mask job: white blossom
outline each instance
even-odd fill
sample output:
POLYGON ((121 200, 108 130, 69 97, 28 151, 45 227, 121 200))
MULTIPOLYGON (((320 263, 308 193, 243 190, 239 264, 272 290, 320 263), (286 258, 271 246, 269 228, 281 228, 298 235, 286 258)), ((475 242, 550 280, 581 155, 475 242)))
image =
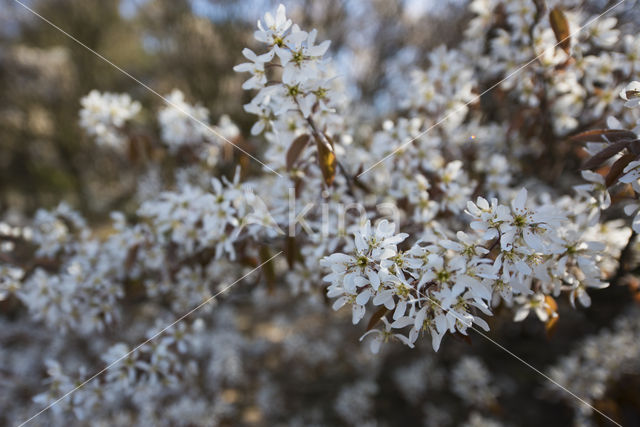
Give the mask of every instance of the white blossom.
POLYGON ((95 137, 98 144, 112 147, 120 150, 126 142, 126 138, 123 133, 123 128, 125 124, 137 115, 141 108, 140 103, 132 100, 128 94, 101 93, 93 89, 90 93, 81 99, 82 108, 80 111, 80 125, 86 130, 88 134, 95 137))

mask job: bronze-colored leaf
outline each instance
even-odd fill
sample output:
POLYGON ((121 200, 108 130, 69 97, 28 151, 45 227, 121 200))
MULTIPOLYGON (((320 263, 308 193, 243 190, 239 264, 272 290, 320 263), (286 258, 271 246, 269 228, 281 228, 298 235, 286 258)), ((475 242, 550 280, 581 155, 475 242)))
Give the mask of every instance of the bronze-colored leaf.
POLYGON ((383 305, 373 314, 367 325, 367 329, 365 330, 369 331, 373 329, 380 321, 388 311, 388 309, 383 305))
POLYGON ((554 333, 556 328, 559 317, 557 313, 558 307, 556 302, 554 298, 548 295, 545 298, 546 307, 546 311, 548 315, 548 319, 545 323, 545 330, 547 337, 551 337, 554 333))
POLYGON ((640 97, 640 90, 627 90, 629 91, 625 91, 626 98, 630 100, 634 98, 636 98, 640 97))
POLYGON ((125 295, 125 299, 129 302, 135 302, 144 301, 147 295, 145 286, 143 280, 136 279, 134 280, 127 280, 124 282, 125 286, 124 289, 125 295))
POLYGON ((353 176, 353 182, 355 186, 359 188, 368 193, 372 192, 371 191, 366 184, 363 183, 359 178, 360 174, 363 172, 364 166, 365 165, 361 164, 360 165, 357 171, 353 176))
POLYGON ((544 0, 534 0, 534 2, 536 9, 536 16, 541 16, 545 11, 546 13, 546 5, 544 0))
POLYGON ((613 143, 607 146, 602 150, 593 156, 583 165, 582 169, 591 169, 596 167, 600 165, 610 158, 617 154, 626 148, 629 143, 626 141, 620 141, 622 142, 613 143))
POLYGON ((128 137, 127 150, 127 157, 129 161, 133 164, 139 163, 140 157, 137 137, 133 136, 128 137))
POLYGON ((635 192, 631 184, 627 184, 622 186, 616 191, 611 193, 611 204, 613 205, 623 201, 627 201, 629 199, 635 198, 635 192))
POLYGON ((463 334, 459 332, 454 332, 456 333, 451 334, 454 339, 467 343, 468 345, 472 345, 472 340, 470 336, 468 335, 463 334))
MULTIPOLYGON (((614 420, 615 424, 622 425, 619 423, 624 423, 622 415, 622 409, 617 401, 611 398, 604 397, 599 399, 595 399, 593 402, 593 407, 601 414, 605 414, 610 420, 614 420)), ((598 417, 600 422, 599 424, 603 425, 604 417, 598 417)), ((633 385, 629 388, 633 390, 633 385)), ((626 385, 628 388, 628 382, 626 385)))
POLYGON ((271 254, 267 246, 261 246, 259 251, 261 260, 263 264, 262 269, 267 285, 269 293, 273 293, 275 289, 276 276, 273 262, 266 262, 271 258, 271 254))
POLYGON ((631 153, 627 153, 614 162, 609 171, 605 179, 605 183, 607 187, 613 185, 621 175, 624 169, 631 161, 635 160, 637 156, 631 153))
POLYGON ((571 140, 579 142, 608 142, 631 141, 638 138, 636 134, 628 130, 616 129, 596 129, 594 130, 586 131, 570 137, 571 140))
POLYGON ((629 151, 637 156, 640 156, 640 139, 637 139, 630 141, 628 146, 627 148, 629 151))
POLYGON ((135 244, 135 245, 129 248, 124 264, 124 268, 127 273, 129 272, 129 271, 133 266, 135 262, 136 261, 140 246, 139 244, 135 244))
POLYGON ((559 317, 557 314, 556 316, 550 317, 545 324, 545 331, 548 338, 550 338, 554 335, 556 330, 559 317))
POLYGON ((290 269, 294 267, 295 262, 297 261, 301 263, 303 262, 303 257, 298 247, 296 239, 294 236, 287 236, 286 241, 285 247, 285 251, 287 262, 290 269))
POLYGON ((569 56, 571 43, 569 25, 568 21, 565 15, 560 8, 556 7, 551 10, 549 15, 550 23, 559 45, 569 56))
POLYGON ((238 261, 241 265, 246 266, 252 268, 254 268, 260 265, 260 261, 257 257, 253 256, 246 255, 242 255, 238 260, 238 261))
POLYGON ((633 300, 636 304, 640 304, 640 279, 633 275, 628 275, 623 278, 623 285, 626 281, 626 285, 633 300))
POLYGON ((317 146, 319 166, 321 168, 325 183, 329 187, 332 185, 335 178, 336 172, 336 157, 333 151, 326 145, 321 141, 317 141, 317 146))
POLYGON ((322 132, 322 134, 329 143, 332 150, 335 146, 335 144, 333 140, 330 135, 329 136, 326 132, 322 132))
POLYGON ((309 141, 310 137, 308 134, 303 134, 294 139, 289 148, 286 154, 286 164, 287 170, 291 170, 309 141))

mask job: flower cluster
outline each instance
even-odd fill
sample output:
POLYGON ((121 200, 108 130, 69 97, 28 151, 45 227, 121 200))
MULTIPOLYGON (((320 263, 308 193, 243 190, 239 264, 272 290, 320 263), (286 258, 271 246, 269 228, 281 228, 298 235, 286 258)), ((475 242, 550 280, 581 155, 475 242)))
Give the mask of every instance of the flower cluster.
POLYGON ((310 116, 312 109, 317 108, 321 111, 331 111, 326 102, 331 87, 326 79, 326 66, 322 58, 329 47, 331 41, 325 41, 316 46, 317 31, 305 32, 285 17, 285 6, 279 5, 275 18, 270 14, 265 14, 265 23, 258 22, 259 30, 255 32, 255 39, 267 45, 269 49, 266 53, 259 55, 247 48, 243 50, 243 54, 250 62, 237 65, 234 70, 240 72, 250 72, 253 76, 243 84, 244 89, 259 89, 258 93, 251 103, 245 106, 246 111, 260 116, 261 120, 254 125, 252 133, 260 133, 264 128, 264 120, 270 120, 270 116, 278 116, 291 110, 299 110, 305 119, 310 116), (282 70, 280 80, 269 86, 265 67, 275 64, 271 61, 277 57, 282 70))
POLYGON ((566 213, 548 204, 536 206, 527 205, 527 191, 522 189, 508 207, 494 199, 490 202, 480 197, 476 203, 468 202, 467 213, 472 219, 470 226, 476 236, 458 232, 453 240, 441 231, 425 237, 405 251, 398 251, 397 246, 409 236, 405 233, 394 234, 394 225, 382 220, 374 230, 369 223, 354 235, 355 247, 352 254, 336 253, 325 258, 320 262, 332 272, 324 278, 331 283, 326 294, 337 299, 333 306, 336 310, 346 304, 351 305, 354 325, 364 317, 368 302, 392 314, 392 323, 382 317, 386 329, 369 331, 363 337, 372 334, 371 350, 378 353, 381 343, 393 337, 412 347, 421 332, 430 333, 434 350, 438 349, 445 332, 465 334, 474 323, 487 330, 489 326, 477 313, 491 314, 491 308, 501 303, 518 306, 514 319, 521 322, 533 308, 542 322, 557 314, 549 300, 563 292, 569 293, 572 304, 576 298, 585 306, 591 305, 586 288, 606 288, 601 267, 603 244, 589 240, 586 231, 569 225, 566 213), (393 330, 411 326, 408 337, 393 330))
MULTIPOLYGON (((54 412, 59 414, 70 410, 80 420, 87 419, 97 409, 106 403, 105 398, 111 405, 129 398, 137 405, 144 406, 144 402, 178 390, 181 381, 190 381, 197 373, 197 367, 194 362, 186 363, 179 357, 188 351, 190 344, 198 340, 198 331, 204 327, 202 320, 199 319, 188 326, 184 323, 152 344, 148 344, 132 350, 127 344, 119 342, 113 345, 100 357, 106 365, 114 364, 114 368, 109 370, 103 378, 80 390, 70 399, 54 407, 54 412)), ((65 373, 63 367, 53 359, 46 362, 50 386, 48 391, 34 397, 34 401, 43 405, 51 404, 61 395, 75 388, 75 378, 65 373)), ((87 375, 86 369, 82 367, 78 370, 80 379, 87 375)), ((155 334, 154 329, 146 333, 149 337, 155 334)))
POLYGON ((158 112, 158 122, 161 128, 161 138, 168 145, 170 150, 175 151, 183 145, 196 144, 209 137, 211 132, 207 129, 209 117, 209 113, 207 109, 199 105, 193 106, 185 102, 184 95, 181 91, 174 89, 170 94, 166 96, 167 101, 167 105, 158 112))
POLYGON ((126 138, 123 132, 123 128, 125 124, 136 116, 141 108, 140 103, 132 100, 128 94, 101 93, 96 90, 92 90, 89 94, 81 99, 82 108, 80 111, 80 125, 86 130, 88 134, 95 137, 98 144, 120 149, 126 144, 126 138))
MULTIPOLYGON (((251 102, 244 106, 244 110, 259 117, 250 131, 254 136, 263 133, 270 144, 265 154, 268 166, 273 170, 292 172, 296 175, 318 176, 318 171, 311 159, 315 150, 304 147, 312 147, 333 152, 341 150, 340 141, 335 138, 341 129, 342 118, 335 112, 344 102, 331 62, 324 57, 330 45, 330 40, 316 44, 317 30, 305 31, 285 17, 285 6, 279 5, 275 17, 269 13, 265 15, 264 24, 260 21, 254 36, 257 41, 267 45, 268 51, 258 55, 246 47, 242 53, 250 62, 237 65, 234 70, 238 72, 250 72, 253 76, 243 84, 243 88, 259 90, 251 102), (299 149, 297 157, 285 162, 285 152, 299 149), (294 142, 302 143, 307 138, 304 146, 294 148, 294 142)), ((317 152, 316 157, 322 156, 322 152, 317 152)), ((330 181, 324 170, 325 180, 330 181)))
POLYGON ((414 70, 411 75, 412 85, 415 89, 411 92, 410 104, 411 108, 424 111, 435 117, 448 117, 441 125, 446 129, 454 129, 462 123, 468 111, 468 105, 474 101, 473 89, 477 84, 474 77, 474 70, 471 63, 460 59, 456 50, 449 50, 444 46, 440 46, 428 55, 430 66, 425 70, 414 70))
POLYGON ((237 171, 234 180, 230 181, 225 178, 219 180, 214 177, 211 181, 211 189, 207 191, 200 187, 188 184, 183 185, 180 191, 169 191, 161 193, 158 198, 144 202, 138 211, 138 215, 150 221, 158 243, 163 246, 178 244, 176 255, 183 257, 214 247, 217 259, 227 254, 233 261, 235 258, 234 243, 238 240, 242 231, 255 238, 262 235, 274 235, 283 232, 270 214, 265 204, 248 188, 243 188, 239 180, 239 171, 237 171))

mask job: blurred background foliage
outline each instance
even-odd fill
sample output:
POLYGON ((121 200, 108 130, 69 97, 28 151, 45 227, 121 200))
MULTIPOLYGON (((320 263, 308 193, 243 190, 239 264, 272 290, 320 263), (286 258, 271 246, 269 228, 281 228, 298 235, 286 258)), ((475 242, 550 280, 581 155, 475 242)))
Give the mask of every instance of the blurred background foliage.
MULTIPOLYGON (((124 208, 134 194, 139 171, 131 162, 116 153, 97 147, 78 127, 79 100, 91 90, 128 93, 145 106, 139 120, 146 130, 158 131, 153 115, 164 104, 161 99, 121 72, 13 1, 8 1, 0 14, 0 211, 30 215, 39 207, 51 207, 64 199, 93 221, 104 219, 110 210, 124 208)), ((51 22, 161 94, 168 94, 174 87, 182 90, 190 103, 200 102, 209 109, 212 124, 223 114, 228 114, 247 136, 253 117, 241 110, 252 94, 240 89, 244 77, 233 72, 232 67, 242 61, 241 50, 246 46, 255 46, 252 35, 256 20, 277 3, 272 1, 193 0, 32 0, 25 3, 51 22)), ((386 59, 393 57, 418 66, 434 44, 455 42, 466 14, 457 2, 446 2, 446 8, 430 1, 433 15, 420 15, 420 3, 397 0, 377 0, 369 2, 352 2, 337 0, 301 0, 286 2, 293 19, 306 28, 318 28, 322 39, 332 39, 331 49, 348 81, 350 93, 372 107, 372 115, 384 108, 389 101, 378 96, 393 83, 395 70, 385 69, 386 59)), ((252 141, 246 149, 260 153, 260 141, 252 141)))

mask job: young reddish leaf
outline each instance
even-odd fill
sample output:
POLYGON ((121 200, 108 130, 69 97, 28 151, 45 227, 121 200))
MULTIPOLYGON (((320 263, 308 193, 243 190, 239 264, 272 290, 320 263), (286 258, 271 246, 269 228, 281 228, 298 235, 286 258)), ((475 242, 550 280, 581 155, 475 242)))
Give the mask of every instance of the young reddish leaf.
POLYGON ((373 329, 380 321, 384 315, 388 312, 388 309, 383 305, 373 314, 367 325, 367 329, 365 330, 369 331, 373 329))
POLYGON ((636 134, 628 130, 614 129, 594 129, 596 130, 585 131, 571 137, 569 139, 579 142, 610 142, 629 141, 637 139, 636 134))
POLYGON ((569 24, 567 19, 565 15, 560 8, 556 7, 550 11, 549 17, 551 26, 558 42, 560 47, 569 55, 571 43, 570 36, 569 24))
POLYGON ((335 178, 336 172, 336 157, 332 150, 328 147, 321 141, 317 141, 317 145, 318 157, 319 165, 322 171, 325 183, 329 187, 331 186, 335 178))
POLYGON ((627 153, 614 162, 605 178, 605 183, 607 187, 611 186, 619 178, 622 173, 624 169, 629 163, 637 158, 636 154, 627 153))
POLYGON ((620 141, 622 142, 613 143, 607 146, 602 150, 590 158, 582 167, 582 169, 591 169, 596 167, 600 165, 610 158, 617 154, 626 148, 629 143, 626 141, 620 141))
POLYGON ((307 145, 309 141, 310 137, 308 134, 304 134, 297 137, 291 144, 286 154, 286 164, 287 170, 291 170, 302 152, 307 145))

